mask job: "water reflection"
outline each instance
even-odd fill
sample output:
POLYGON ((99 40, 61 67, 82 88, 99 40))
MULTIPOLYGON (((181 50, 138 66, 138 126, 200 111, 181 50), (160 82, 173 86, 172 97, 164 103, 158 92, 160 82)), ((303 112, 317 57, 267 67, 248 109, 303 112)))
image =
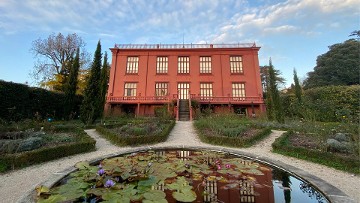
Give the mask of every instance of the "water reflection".
POLYGON ((100 164, 106 175, 92 174, 97 172, 98 166, 91 166, 83 171, 79 170, 61 182, 60 186, 52 189, 53 195, 58 195, 55 191, 63 191, 62 187, 67 184, 73 184, 72 187, 77 186, 79 182, 89 186, 91 193, 87 192, 89 188, 79 187, 80 193, 86 195, 79 197, 74 201, 66 201, 69 202, 100 202, 104 200, 111 200, 111 195, 125 197, 130 194, 120 191, 127 187, 133 196, 134 194, 138 199, 130 198, 132 203, 141 202, 152 194, 163 194, 167 202, 178 202, 182 199, 191 199, 192 202, 202 202, 211 203, 215 202, 238 203, 265 203, 283 202, 287 203, 294 202, 327 202, 326 198, 309 184, 292 176, 286 172, 249 160, 228 153, 207 151, 183 150, 163 150, 157 151, 139 152, 103 160, 100 164), (103 180, 110 180, 115 181, 115 187, 110 190, 103 185, 103 180), (76 177, 77 185, 71 180, 76 177), (132 185, 130 190, 127 185, 132 185), (183 188, 188 188, 182 192, 183 188))

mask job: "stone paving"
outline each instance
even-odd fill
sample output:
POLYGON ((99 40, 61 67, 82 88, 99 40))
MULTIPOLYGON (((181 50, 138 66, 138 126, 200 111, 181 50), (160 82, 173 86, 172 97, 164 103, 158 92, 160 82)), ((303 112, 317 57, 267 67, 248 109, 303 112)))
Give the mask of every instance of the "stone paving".
POLYGON ((148 145, 137 147, 118 147, 113 145, 106 140, 100 137, 95 130, 87 130, 85 131, 97 141, 96 145, 97 150, 93 152, 75 155, 44 163, 32 166, 0 175, 0 202, 8 203, 15 202, 29 191, 33 190, 36 186, 57 175, 63 175, 61 172, 75 165, 78 161, 93 160, 112 154, 119 154, 131 150, 135 150, 143 148, 168 147, 183 147, 208 148, 220 150, 225 150, 243 154, 281 166, 290 170, 303 177, 309 179, 321 188, 326 194, 330 195, 334 202, 360 202, 360 177, 320 165, 277 154, 271 152, 271 143, 284 132, 282 131, 273 131, 271 135, 259 143, 249 148, 242 149, 223 147, 218 147, 203 143, 199 140, 193 127, 192 122, 178 121, 175 126, 166 142, 160 143, 153 145, 148 145))

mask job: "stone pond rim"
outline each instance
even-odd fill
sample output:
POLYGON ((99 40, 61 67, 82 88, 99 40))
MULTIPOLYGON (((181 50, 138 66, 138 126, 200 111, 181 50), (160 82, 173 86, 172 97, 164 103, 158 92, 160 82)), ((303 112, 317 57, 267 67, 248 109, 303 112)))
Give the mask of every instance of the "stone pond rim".
MULTIPOLYGON (((95 159, 89 161, 90 164, 98 164, 102 159, 110 158, 132 153, 151 150, 204 150, 220 152, 227 152, 235 155, 241 157, 250 159, 263 164, 268 165, 274 168, 278 168, 287 172, 291 175, 298 178, 303 179, 311 184, 315 188, 322 192, 328 200, 332 203, 356 203, 355 199, 348 196, 343 192, 337 188, 323 180, 305 171, 281 162, 279 161, 275 161, 264 156, 258 156, 248 153, 240 151, 233 149, 229 149, 221 147, 204 147, 172 146, 170 147, 140 147, 129 150, 119 153, 114 153, 99 157, 95 159)), ((54 173, 49 179, 39 184, 51 188, 63 178, 69 174, 77 170, 74 165, 60 172, 54 173)), ((31 188, 21 197, 20 197, 17 203, 31 203, 35 202, 36 193, 35 188, 31 188)))

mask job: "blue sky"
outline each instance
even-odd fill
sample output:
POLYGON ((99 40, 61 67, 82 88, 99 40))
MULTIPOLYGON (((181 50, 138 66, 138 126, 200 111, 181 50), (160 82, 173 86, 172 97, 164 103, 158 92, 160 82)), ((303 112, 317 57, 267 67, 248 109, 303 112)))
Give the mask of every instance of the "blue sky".
POLYGON ((107 51, 117 43, 124 44, 133 43, 182 43, 184 35, 184 43, 239 43, 254 42, 261 47, 259 54, 260 65, 267 65, 270 56, 276 69, 279 69, 287 80, 286 87, 292 83, 293 67, 297 70, 299 78, 304 80, 307 72, 312 71, 316 63, 316 57, 328 51, 328 46, 349 39, 350 32, 360 29, 360 0, 209 0, 73 0, 69 1, 59 0, 0 0, 0 79, 21 83, 29 82, 32 86, 36 84, 29 75, 36 60, 30 50, 33 41, 39 38, 45 39, 51 34, 60 32, 65 35, 76 32, 87 44, 86 50, 93 55, 97 41, 101 40, 102 50, 107 51))

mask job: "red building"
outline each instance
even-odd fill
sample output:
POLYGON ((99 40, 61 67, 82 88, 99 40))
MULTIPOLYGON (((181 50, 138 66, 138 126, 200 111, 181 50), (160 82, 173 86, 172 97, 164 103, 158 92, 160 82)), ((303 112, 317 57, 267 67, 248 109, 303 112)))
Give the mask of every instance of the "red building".
POLYGON ((210 107, 216 112, 232 111, 239 114, 252 115, 264 111, 264 102, 262 98, 262 89, 259 70, 258 53, 260 48, 253 43, 247 44, 177 44, 173 45, 165 44, 126 44, 122 45, 118 44, 111 48, 112 56, 106 111, 108 114, 131 113, 138 115, 153 115, 155 107, 160 107, 166 104, 178 119, 183 120, 191 119, 195 110, 191 110, 191 100, 196 100, 201 108, 210 107))

